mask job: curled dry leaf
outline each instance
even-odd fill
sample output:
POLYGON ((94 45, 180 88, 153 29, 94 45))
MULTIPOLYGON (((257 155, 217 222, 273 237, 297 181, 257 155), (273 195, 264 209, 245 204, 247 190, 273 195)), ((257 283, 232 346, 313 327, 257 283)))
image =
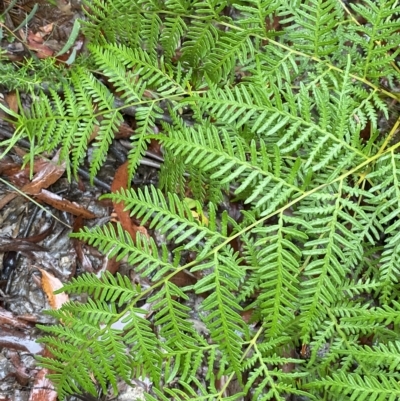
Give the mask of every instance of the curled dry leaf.
MULTIPOLYGON (((42 188, 46 188, 53 184, 61 177, 65 170, 65 164, 59 166, 58 163, 59 153, 57 153, 52 161, 36 160, 33 167, 35 174, 31 182, 29 179, 29 166, 23 169, 17 164, 9 160, 1 161, 0 164, 0 173, 8 177, 13 184, 21 188, 21 191, 27 194, 32 195, 38 194, 42 188)), ((18 193, 13 192, 6 195, 0 200, 0 210, 8 203, 18 196, 18 193)))
POLYGON ((67 212, 72 214, 76 216, 81 216, 86 219, 91 219, 96 218, 96 215, 85 208, 75 203, 61 197, 47 190, 43 189, 39 194, 35 195, 35 198, 42 201, 51 206, 59 210, 67 212))
POLYGON ((43 40, 40 34, 35 34, 31 31, 30 30, 26 38, 27 44, 29 49, 35 51, 37 55, 38 58, 42 59, 47 58, 53 56, 54 52, 54 51, 47 46, 48 45, 43 44, 43 40))
MULTIPOLYGON (((8 180, 19 188, 25 185, 30 181, 29 177, 30 173, 30 166, 21 169, 21 165, 12 161, 11 159, 4 159, 0 161, 0 174, 6 176, 8 180)), ((33 171, 35 174, 45 167, 47 161, 43 159, 39 159, 34 161, 33 167, 33 171)), ((16 146, 15 151, 19 150, 16 146)))
POLYGON ((31 182, 25 185, 21 189, 22 191, 30 195, 37 195, 42 189, 47 188, 51 185, 58 181, 59 178, 64 174, 66 165, 65 162, 58 164, 60 151, 58 151, 52 160, 47 163, 38 173, 36 173, 31 182))
POLYGON ((191 273, 187 271, 179 271, 172 277, 171 277, 170 281, 174 284, 179 287, 183 287, 190 286, 196 284, 197 280, 197 278, 191 273))
POLYGON ((40 268, 37 269, 42 273, 42 277, 41 282, 42 288, 48 298, 50 306, 54 309, 58 309, 65 303, 69 301, 69 297, 66 293, 54 294, 54 291, 61 289, 63 285, 60 280, 50 273, 40 268))
MULTIPOLYGON (((59 156, 59 151, 51 161, 35 161, 34 168, 35 174, 31 182, 26 182, 29 176, 29 169, 20 170, 20 167, 8 162, 0 163, 0 172, 8 176, 11 182, 20 187, 21 191, 59 210, 67 212, 77 216, 81 216, 86 219, 91 219, 97 216, 83 207, 73 202, 71 202, 45 189, 55 183, 65 173, 65 163, 58 164, 59 156), (25 180, 25 184, 21 185, 24 181, 25 180)), ((9 193, 0 200, 0 209, 16 197, 18 193, 9 193)))
POLYGON ((2 198, 0 200, 0 210, 7 204, 17 197, 18 195, 19 194, 12 192, 14 193, 9 193, 2 198))
POLYGON ((8 354, 8 355, 13 366, 15 370, 15 376, 18 383, 22 386, 26 386, 28 385, 31 378, 28 370, 25 365, 21 360, 20 356, 18 352, 13 350, 10 350, 8 354))
MULTIPOLYGON (((123 202, 113 202, 114 209, 124 230, 128 232, 131 236, 134 242, 136 238, 136 234, 138 231, 142 234, 148 237, 147 231, 145 227, 136 225, 132 222, 129 211, 125 210, 125 206, 123 202)), ((117 170, 115 174, 114 179, 111 186, 111 191, 116 192, 121 189, 127 189, 128 187, 129 174, 128 173, 128 162, 124 162, 117 170)))

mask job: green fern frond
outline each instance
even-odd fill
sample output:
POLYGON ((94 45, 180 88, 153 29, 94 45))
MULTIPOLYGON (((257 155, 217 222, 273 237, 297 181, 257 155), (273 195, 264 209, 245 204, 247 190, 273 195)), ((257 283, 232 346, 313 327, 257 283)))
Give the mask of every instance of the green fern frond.
MULTIPOLYGON (((228 366, 240 377, 240 365, 241 345, 243 341, 241 334, 246 340, 247 334, 247 327, 243 324, 243 320, 239 313, 242 309, 234 297, 233 292, 238 290, 239 283, 243 276, 243 273, 236 261, 232 251, 228 252, 225 251, 214 258, 207 266, 212 266, 213 271, 209 274, 197 282, 193 289, 198 293, 211 292, 206 298, 202 304, 202 309, 205 313, 204 320, 214 340, 226 354, 225 359, 220 362, 221 367, 225 364, 228 366)), ((200 265, 195 270, 204 268, 204 266, 200 265)))
MULTIPOLYGON (((116 376, 117 372, 114 369, 115 364, 110 361, 120 362, 122 366, 130 366, 129 360, 125 355, 125 350, 120 347, 110 347, 111 338, 119 335, 119 332, 109 331, 101 337, 101 329, 94 330, 78 340, 74 334, 74 330, 68 329, 50 330, 46 327, 41 328, 53 334, 57 333, 59 336, 59 341, 54 341, 54 337, 44 337, 42 340, 47 346, 50 352, 61 360, 69 361, 66 363, 60 364, 54 359, 40 357, 39 360, 53 372, 49 377, 61 385, 59 396, 63 397, 70 391, 76 391, 80 393, 82 389, 94 395, 97 393, 96 388, 89 375, 94 374, 100 378, 100 384, 104 391, 107 389, 107 380, 111 383, 116 392, 116 376), (119 355, 113 353, 119 350, 119 355), (109 349, 113 354, 108 354, 109 349)), ((123 377, 128 377, 125 373, 123 377)))
MULTIPOLYGON (((342 282, 352 266, 353 259, 347 256, 363 250, 357 247, 358 238, 356 233, 346 228, 348 214, 342 212, 342 207, 350 203, 342 198, 345 187, 341 182, 337 188, 331 188, 329 193, 314 195, 309 198, 314 200, 311 207, 301 207, 299 211, 306 219, 310 219, 311 228, 306 233, 313 239, 305 243, 304 255, 309 256, 309 261, 305 267, 305 276, 307 280, 302 283, 301 298, 308 301, 301 306, 307 316, 303 323, 303 335, 308 339, 308 332, 313 331, 310 322, 318 315, 324 314, 324 309, 335 302, 338 295, 335 290, 336 285, 342 282), (323 207, 320 202, 324 203, 323 207)), ((350 219, 351 225, 356 223, 355 219, 350 219)), ((356 209, 356 204, 351 206, 356 209)), ((361 259, 360 253, 357 259, 361 259)))
POLYGON ((161 326, 160 334, 166 339, 165 346, 171 349, 183 349, 187 351, 196 349, 200 340, 200 338, 193 327, 189 322, 189 314, 190 308, 177 301, 177 299, 187 300, 188 296, 178 287, 171 282, 167 282, 161 290, 155 295, 150 298, 148 302, 154 302, 153 308, 156 312, 155 319, 155 324, 161 326))
POLYGON ((336 30, 338 22, 343 18, 343 11, 335 0, 313 0, 308 3, 299 2, 299 7, 294 10, 289 4, 284 8, 284 12, 279 13, 283 16, 291 16, 283 19, 281 23, 289 25, 289 38, 297 43, 297 48, 302 50, 311 55, 322 58, 335 54, 338 44, 340 36, 336 30))
POLYGON ((182 61, 188 62, 191 67, 197 67, 202 59, 206 59, 209 53, 210 49, 215 47, 215 43, 218 36, 217 30, 210 19, 206 24, 195 20, 189 28, 186 34, 186 40, 182 47, 182 61))
MULTIPOLYGON (((52 371, 60 398, 75 393, 117 390, 119 377, 131 384, 133 378, 146 378, 153 384, 145 396, 149 400, 231 400, 246 397, 255 401, 294 397, 321 400, 398 399, 399 245, 400 182, 396 114, 399 42, 396 0, 364 0, 353 7, 333 0, 288 1, 278 0, 166 0, 114 1, 86 0, 86 19, 82 24, 88 44, 85 54, 68 68, 59 71, 61 85, 46 90, 36 89, 18 113, 0 105, 12 117, 16 136, 1 143, 6 155, 20 139, 29 140, 31 148, 25 160, 33 163, 36 155, 58 151, 71 177, 89 154, 90 172, 93 178, 102 166, 127 109, 134 129, 130 141, 128 174, 133 177, 151 140, 160 144, 163 158, 158 185, 122 191, 105 196, 120 203, 148 230, 148 236, 138 234, 134 241, 120 224, 88 227, 72 235, 127 264, 145 284, 133 284, 126 276, 105 274, 100 277, 83 274, 59 290, 79 294, 80 299, 48 313, 61 323, 41 328, 54 359, 40 358, 41 363, 52 371), (173 280, 186 273, 197 282, 181 287, 173 280)), ((29 66, 29 89, 43 73, 34 74, 29 66)), ((8 85, 10 69, 2 82, 8 85)))
POLYGON ((132 368, 132 375, 137 378, 149 375, 151 379, 154 383, 160 383, 162 358, 161 351, 160 342, 150 327, 150 322, 145 318, 141 316, 147 312, 137 308, 131 308, 129 315, 125 317, 122 322, 126 333, 123 337, 123 344, 125 344, 132 347, 130 353, 132 360, 131 366, 132 368))
POLYGON ((260 151, 256 146, 256 142, 252 142, 248 148, 239 137, 234 143, 230 138, 229 132, 221 130, 220 135, 217 135, 216 128, 210 125, 207 131, 202 130, 200 135, 194 130, 174 131, 169 137, 160 135, 156 138, 161 141, 168 150, 183 157, 185 165, 192 165, 202 172, 207 173, 214 187, 218 186, 222 189, 235 180, 240 176, 243 180, 240 186, 234 192, 239 195, 246 193, 246 203, 252 203, 266 215, 278 205, 284 203, 293 193, 300 192, 296 186, 282 179, 269 171, 268 160, 264 143, 259 143, 260 151), (252 154, 251 161, 248 160, 248 154, 252 154))
POLYGON ((272 19, 275 13, 279 7, 279 3, 274 0, 250 0, 245 3, 237 1, 231 3, 234 8, 240 11, 242 17, 237 23, 242 27, 250 30, 255 33, 262 35, 269 34, 266 31, 266 21, 272 19))
POLYGON ((348 37, 355 46, 360 46, 364 52, 364 56, 354 67, 355 72, 364 77, 370 77, 376 80, 383 76, 388 77, 394 74, 398 76, 391 64, 399 52, 400 36, 398 32, 400 26, 400 22, 394 18, 395 14, 400 12, 400 8, 396 0, 380 1, 375 3, 370 0, 365 0, 363 4, 353 4, 351 8, 368 22, 362 25, 352 25, 349 30, 348 37))
POLYGON ((157 63, 157 46, 159 38, 161 27, 162 22, 159 16, 155 13, 144 13, 144 23, 142 23, 141 32, 142 45, 145 50, 151 61, 155 64, 157 63))
POLYGON ((379 184, 374 186, 371 191, 375 196, 369 200, 371 205, 375 205, 380 227, 385 227, 385 233, 387 236, 382 254, 380 272, 382 283, 382 299, 389 299, 394 291, 397 284, 400 271, 398 267, 400 260, 400 244, 398 212, 400 205, 400 158, 398 154, 391 152, 380 159, 379 165, 379 169, 369 174, 368 178, 374 182, 378 179, 379 184))
POLYGON ((358 374, 348 374, 340 373, 309 385, 306 387, 311 387, 311 385, 318 387, 324 386, 328 390, 332 392, 332 395, 340 393, 346 396, 352 395, 352 397, 357 397, 358 400, 365 400, 367 399, 372 401, 385 400, 395 401, 400 395, 400 387, 398 383, 398 378, 388 377, 382 374, 370 377, 364 377, 358 374))
MULTIPOLYGON (((161 33, 160 41, 163 46, 164 51, 167 57, 172 58, 175 54, 176 49, 178 48, 182 38, 187 29, 184 19, 179 16, 174 18, 167 17, 165 21, 165 26, 161 33)), ((166 2, 168 8, 170 2, 166 2)), ((179 3, 178 1, 176 2, 174 1, 170 3, 179 3)), ((178 10, 174 10, 174 12, 179 10, 179 7, 178 10)))
POLYGON ((94 43, 102 44, 120 42, 136 46, 139 42, 141 25, 142 22, 140 8, 138 5, 126 0, 117 0, 112 5, 101 0, 88 1, 84 0, 85 8, 87 19, 83 21, 85 35, 94 43), (111 25, 109 21, 115 22, 111 25))
POLYGON ((255 50, 251 39, 248 33, 244 32, 239 34, 237 33, 221 35, 217 43, 212 52, 208 55, 204 70, 209 78, 213 80, 213 82, 220 82, 223 77, 232 75, 234 71, 234 68, 241 68, 238 66, 245 66, 249 60, 253 59, 255 50))
POLYGON ((309 224, 304 224, 303 220, 292 218, 280 214, 277 225, 272 225, 267 228, 261 228, 253 231, 261 238, 254 245, 255 249, 259 249, 257 256, 260 265, 257 271, 258 279, 257 287, 262 291, 260 295, 253 306, 260 308, 266 333, 271 338, 285 333, 287 326, 293 320, 293 315, 297 308, 297 296, 299 289, 299 283, 296 277, 298 273, 299 265, 299 261, 302 254, 300 250, 293 242, 298 241, 303 242, 307 239, 307 235, 300 231, 299 228, 311 228, 309 224), (297 228, 295 223, 300 224, 297 228))
MULTIPOLYGON (((151 275, 160 270, 160 274, 153 279, 156 279, 165 274, 172 271, 176 271, 176 267, 168 261, 168 254, 164 245, 161 254, 159 251, 153 239, 149 239, 142 237, 138 232, 135 244, 133 244, 131 235, 123 230, 121 226, 117 224, 117 233, 112 225, 104 226, 103 228, 97 227, 92 231, 86 228, 79 233, 71 235, 97 247, 104 253, 111 257, 117 256, 117 260, 127 257, 129 263, 136 265, 138 270, 144 275, 151 275)), ((83 287, 87 284, 84 282, 81 287, 86 288, 88 292, 91 287, 83 287)), ((129 282, 124 285, 128 285, 127 290, 130 291, 129 282)), ((67 286, 67 290, 70 288, 67 286)))
MULTIPOLYGON (((223 241, 227 238, 217 232, 211 230, 194 218, 192 212, 186 204, 181 202, 177 195, 169 194, 168 199, 165 198, 161 191, 151 187, 151 191, 146 186, 143 191, 139 189, 136 191, 123 191, 105 196, 117 202, 123 202, 131 210, 131 214, 142 220, 142 224, 146 224, 147 221, 151 220, 150 228, 159 230, 163 233, 168 233, 167 238, 174 238, 175 243, 179 244, 187 240, 189 241, 185 246, 185 250, 197 247, 200 242, 204 241, 202 255, 207 253, 211 246, 223 241)), ((211 220, 209 225, 216 225, 211 220)))

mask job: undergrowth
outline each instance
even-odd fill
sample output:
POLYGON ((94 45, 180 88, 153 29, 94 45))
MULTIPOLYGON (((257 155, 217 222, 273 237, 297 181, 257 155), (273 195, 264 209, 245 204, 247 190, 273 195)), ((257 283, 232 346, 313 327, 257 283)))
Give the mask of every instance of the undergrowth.
POLYGON ((151 286, 145 289, 123 277, 83 275, 64 285, 63 292, 91 294, 86 304, 71 302, 49 313, 61 322, 57 325, 40 327, 49 334, 42 339, 55 358, 40 358, 42 365, 51 368, 60 398, 76 392, 97 393, 97 387, 117 389, 118 377, 127 382, 147 378, 152 385, 146 400, 396 400, 400 398, 399 286, 400 264, 400 164, 397 105, 399 85, 400 26, 398 0, 347 2, 336 0, 283 1, 149 0, 87 1, 87 17, 83 23, 92 69, 77 61, 70 69, 62 90, 39 91, 31 107, 14 114, 16 134, 2 145, 10 148, 20 139, 28 139, 32 145, 27 159, 59 149, 72 178, 91 147, 91 173, 93 178, 104 162, 110 144, 123 119, 124 107, 136 106, 135 124, 128 169, 132 177, 151 140, 159 141, 165 154, 159 185, 105 195, 111 200, 124 202, 141 224, 166 235, 170 247, 143 236, 134 241, 120 226, 104 225, 72 235, 119 259, 126 258, 137 273, 151 280, 151 286), (197 276, 196 284, 180 288, 171 279, 184 270, 197 276), (198 311, 193 311, 189 301, 194 296, 203 299, 198 311), (191 210, 182 200, 188 194, 197 201, 191 210), (229 214, 228 202, 240 205, 235 216, 229 214), (115 108, 115 92, 125 104, 115 108), (201 319, 203 330, 194 322, 201 319), (144 300, 151 310, 142 308, 144 300))

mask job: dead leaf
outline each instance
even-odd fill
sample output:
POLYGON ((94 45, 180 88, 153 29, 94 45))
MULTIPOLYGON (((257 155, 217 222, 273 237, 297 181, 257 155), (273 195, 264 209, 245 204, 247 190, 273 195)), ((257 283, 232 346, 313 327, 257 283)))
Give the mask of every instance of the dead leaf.
POLYGON ((33 31, 29 31, 28 36, 28 41, 29 39, 39 44, 43 44, 44 42, 43 35, 38 31, 34 33, 33 31))
POLYGON ((51 57, 54 55, 54 51, 47 46, 43 44, 43 40, 40 34, 41 33, 35 34, 31 31, 30 30, 26 39, 28 49, 35 51, 38 58, 42 59, 46 58, 51 57))
POLYGON ((7 204, 19 195, 16 193, 10 193, 4 196, 4 197, 0 199, 0 210, 7 204))
POLYGON ((126 139, 131 137, 134 131, 126 122, 123 122, 119 127, 115 137, 118 139, 126 139))
POLYGON ((21 360, 19 353, 13 350, 10 350, 8 354, 9 357, 15 370, 15 376, 18 383, 22 386, 26 386, 28 385, 31 378, 29 371, 21 360))
POLYGON ((18 32, 19 35, 22 41, 22 42, 26 42, 26 34, 24 29, 19 29, 18 32))
POLYGON ((120 263, 122 262, 118 261, 117 262, 117 257, 112 257, 114 258, 107 258, 106 266, 106 270, 112 274, 114 275, 118 270, 119 272, 120 263))
POLYGON ((58 181, 59 178, 64 174, 66 165, 64 161, 61 165, 58 163, 60 151, 58 151, 51 161, 48 162, 39 172, 35 174, 31 182, 23 186, 21 189, 24 193, 31 195, 37 195, 43 188, 47 188, 51 185, 58 181))
POLYGON ((57 401, 57 393, 51 381, 46 377, 49 373, 48 369, 44 368, 37 373, 28 401, 57 401))
POLYGON ((54 294, 54 291, 61 289, 63 285, 60 280, 50 273, 40 268, 37 269, 42 273, 41 285, 43 290, 47 296, 50 306, 54 309, 58 309, 65 303, 69 301, 69 297, 66 293, 54 294))
POLYGON ((26 252, 32 251, 43 252, 47 252, 47 249, 24 238, 18 238, 4 237, 0 236, 0 252, 5 252, 15 251, 26 252))
POLYGON ((45 25, 39 28, 39 30, 45 34, 46 35, 52 32, 54 25, 54 23, 50 23, 50 24, 45 25))
MULTIPOLYGON (((93 273, 94 269, 91 261, 84 251, 83 246, 84 242, 76 238, 72 238, 72 243, 75 250, 78 262, 84 272, 88 272, 93 273)), ((72 229, 72 232, 75 233, 79 232, 84 226, 84 220, 81 215, 75 218, 72 229)), ((70 277, 73 277, 75 274, 75 266, 72 272, 71 271, 70 277)))
MULTIPOLYGON (((125 206, 123 202, 113 202, 114 209, 124 230, 128 232, 131 236, 134 241, 136 240, 136 233, 139 231, 146 236, 149 237, 146 228, 141 226, 136 225, 132 222, 129 211, 125 211, 125 206)), ((111 192, 116 192, 121 189, 127 189, 129 177, 128 172, 128 160, 118 168, 115 174, 114 179, 111 186, 111 192)))
POLYGON ((148 149, 151 153, 152 152, 161 157, 163 156, 163 153, 161 149, 161 144, 159 141, 152 139, 151 140, 148 149))
POLYGON ((59 210, 67 212, 72 214, 76 216, 81 216, 86 219, 92 219, 97 217, 96 215, 85 208, 75 203, 63 198, 58 195, 44 189, 38 194, 34 196, 35 198, 59 210))
MULTIPOLYGON (((100 129, 99 125, 95 125, 93 128, 92 132, 88 140, 88 144, 92 142, 94 140, 95 140, 98 135, 99 129, 100 129)), ((98 120, 101 120, 101 116, 100 119, 98 120)))
MULTIPOLYGON (((29 175, 29 167, 21 170, 19 166, 10 162, 0 163, 0 173, 7 176, 12 183, 19 187, 21 191, 29 195, 33 196, 37 199, 59 210, 68 212, 76 216, 81 216, 86 219, 91 219, 97 216, 83 207, 75 203, 65 199, 44 189, 55 183, 63 174, 65 170, 65 163, 58 164, 59 151, 51 161, 47 161, 39 160, 35 162, 33 167, 35 174, 31 182, 28 182, 21 186, 20 184, 28 179, 29 175)), ((17 193, 9 193, 0 200, 0 210, 18 195, 17 193)))
POLYGON ((179 271, 172 277, 171 277, 170 281, 174 284, 179 287, 183 287, 190 286, 196 284, 197 280, 197 279, 192 273, 185 271, 179 271))
POLYGON ((7 102, 8 106, 10 110, 16 113, 18 113, 18 100, 17 96, 16 91, 12 91, 5 95, 5 98, 7 102))
MULTIPOLYGON (((30 166, 21 169, 21 165, 13 162, 12 160, 7 159, 5 160, 0 160, 0 174, 8 177, 9 181, 15 185, 19 188, 29 183, 30 170, 30 166)), ((35 160, 33 167, 33 171, 35 174, 44 168, 48 162, 44 159, 35 160)), ((13 148, 18 151, 18 147, 13 148)))

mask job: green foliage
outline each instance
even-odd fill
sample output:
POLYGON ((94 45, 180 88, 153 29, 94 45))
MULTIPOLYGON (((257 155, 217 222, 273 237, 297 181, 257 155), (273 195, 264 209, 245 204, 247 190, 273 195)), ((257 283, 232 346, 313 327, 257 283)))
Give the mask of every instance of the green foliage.
POLYGON ((57 91, 41 92, 31 108, 19 112, 15 139, 26 138, 33 143, 29 157, 61 147, 61 157, 67 161, 70 174, 74 174, 92 146, 91 173, 94 177, 122 120, 124 106, 136 107, 136 125, 129 159, 132 176, 151 139, 161 142, 165 161, 160 174, 160 187, 123 191, 106 196, 114 201, 123 203, 148 229, 163 234, 169 246, 139 235, 136 242, 117 224, 85 229, 74 235, 113 257, 125 258, 138 274, 150 280, 149 288, 132 284, 123 277, 81 275, 63 288, 66 292, 90 295, 86 304, 72 302, 49 314, 60 320, 58 325, 40 327, 50 335, 43 338, 56 359, 41 358, 41 363, 53 370, 60 398, 81 390, 96 394, 93 376, 104 391, 109 385, 116 390, 117 379, 149 378, 153 387, 146 400, 235 400, 246 394, 250 400, 285 400, 290 395, 307 400, 395 400, 400 397, 399 352, 400 180, 399 143, 394 140, 397 127, 391 119, 399 117, 391 107, 400 76, 396 60, 400 47, 399 8, 395 0, 365 0, 349 8, 337 0, 277 1, 118 0, 111 2, 91 0, 84 25, 92 72, 79 62, 70 71, 61 96, 57 91), (197 276, 196 284, 179 288, 172 279, 184 270, 197 276), (224 205, 233 198, 242 208, 234 219, 224 205), (189 190, 195 199, 196 215, 183 200, 189 190), (190 298, 202 299, 194 316, 190 298), (115 91, 126 104, 115 108, 115 91), (95 128, 98 132, 93 144, 87 143, 95 128), (193 321, 200 320, 204 326, 200 331, 193 321), (238 388, 230 393, 234 381, 238 388), (251 313, 250 324, 244 317, 251 313))
POLYGON ((0 87, 2 87, 6 90, 16 90, 28 92, 30 93, 37 92, 41 89, 46 89, 51 88, 56 90, 60 88, 63 83, 69 83, 69 78, 63 68, 57 67, 54 59, 36 60, 32 59, 26 60, 26 62, 14 65, 10 63, 5 62, 6 57, 0 53, 0 87))

